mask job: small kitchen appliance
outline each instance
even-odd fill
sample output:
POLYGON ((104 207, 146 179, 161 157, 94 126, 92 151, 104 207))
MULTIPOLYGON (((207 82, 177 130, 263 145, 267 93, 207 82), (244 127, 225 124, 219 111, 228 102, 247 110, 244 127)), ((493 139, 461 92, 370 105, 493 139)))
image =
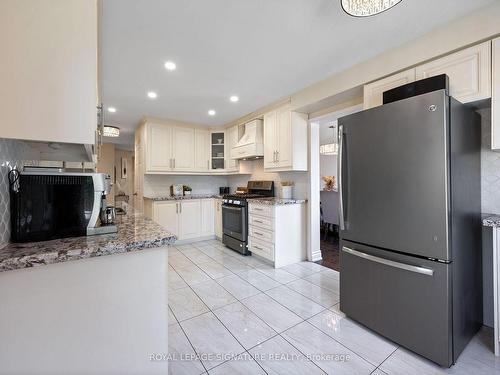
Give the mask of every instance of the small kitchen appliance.
POLYGON ((26 169, 22 172, 15 170, 9 171, 10 193, 11 235, 11 242, 23 242, 42 241, 61 238, 117 232, 117 228, 114 224, 113 210, 108 210, 106 202, 106 195, 111 191, 111 179, 109 175, 98 173, 70 173, 47 169, 30 170, 26 169), (100 219, 105 217, 105 223, 100 219))
POLYGON ((230 187, 219 187, 219 193, 220 195, 229 194, 230 192, 230 187))
POLYGON ((248 200, 255 198, 274 197, 274 181, 248 181, 246 191, 238 194, 227 194, 223 196, 222 212, 223 232, 222 242, 228 247, 245 255, 252 254, 248 250, 248 200))
POLYGON ((184 185, 182 184, 174 184, 170 186, 170 195, 173 196, 183 196, 184 194, 184 185))

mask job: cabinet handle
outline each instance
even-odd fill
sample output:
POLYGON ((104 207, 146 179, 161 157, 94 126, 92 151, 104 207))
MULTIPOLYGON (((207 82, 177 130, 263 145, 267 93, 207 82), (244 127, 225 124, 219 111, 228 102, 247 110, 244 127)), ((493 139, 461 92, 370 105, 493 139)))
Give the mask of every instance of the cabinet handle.
POLYGON ((173 167, 175 170, 175 166, 176 162, 175 164, 176 159, 174 157, 173 162, 173 167))
POLYGON ((263 236, 263 234, 259 232, 255 232, 255 230, 253 233, 260 236, 263 236))
POLYGON ((276 162, 279 162, 279 152, 277 149, 276 154, 276 162))
POLYGON ((176 203, 176 214, 178 214, 178 203, 176 203))
POLYGON ((253 245, 253 247, 259 250, 264 251, 264 249, 262 249, 262 248, 255 245, 253 245))
POLYGON ((253 221, 257 223, 259 223, 263 224, 263 222, 259 220, 254 219, 253 221))
POLYGON ((210 169, 209 164, 209 160, 207 160, 207 169, 210 169))
POLYGON ((179 203, 179 213, 182 213, 182 203, 179 203))
POLYGON ((259 211, 263 211, 263 209, 261 208, 255 207, 254 210, 259 211))

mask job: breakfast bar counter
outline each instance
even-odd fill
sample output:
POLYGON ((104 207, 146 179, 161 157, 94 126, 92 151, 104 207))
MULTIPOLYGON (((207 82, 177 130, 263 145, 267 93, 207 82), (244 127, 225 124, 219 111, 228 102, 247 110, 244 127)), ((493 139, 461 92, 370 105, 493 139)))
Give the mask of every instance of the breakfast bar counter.
POLYGON ((140 214, 135 212, 129 207, 129 212, 123 215, 117 215, 117 222, 118 232, 112 234, 76 237, 48 241, 25 243, 13 243, 8 245, 0 250, 0 272, 4 271, 70 261, 75 260, 129 252, 169 245, 175 242, 176 236, 162 228, 156 223, 140 214))
POLYGON ((177 239, 174 235, 140 214, 129 209, 129 214, 117 217, 118 233, 21 244, 11 244, 0 250, 0 277, 0 373, 106 374, 119 373, 168 374, 168 361, 157 362, 150 360, 155 353, 168 353, 168 248, 177 239), (11 324, 18 320, 23 324, 11 324))

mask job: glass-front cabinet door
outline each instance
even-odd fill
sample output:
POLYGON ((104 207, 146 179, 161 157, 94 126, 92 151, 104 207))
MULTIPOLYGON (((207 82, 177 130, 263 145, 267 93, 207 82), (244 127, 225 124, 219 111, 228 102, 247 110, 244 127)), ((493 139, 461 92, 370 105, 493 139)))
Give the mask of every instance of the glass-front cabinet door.
POLYGON ((223 169, 225 168, 225 132, 211 132, 211 170, 223 169))

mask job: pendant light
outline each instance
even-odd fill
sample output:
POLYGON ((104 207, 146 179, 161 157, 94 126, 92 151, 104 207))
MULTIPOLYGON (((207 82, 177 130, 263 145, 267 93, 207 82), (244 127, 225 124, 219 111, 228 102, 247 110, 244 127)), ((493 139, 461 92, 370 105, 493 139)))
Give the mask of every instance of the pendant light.
POLYGON ((119 137, 120 133, 120 128, 119 128, 115 126, 108 125, 104 125, 103 128, 103 136, 108 137, 119 137))
POLYGON ((348 14, 355 17, 366 17, 375 15, 383 12, 393 7, 401 2, 403 0, 341 0, 341 5, 343 10, 348 14))

